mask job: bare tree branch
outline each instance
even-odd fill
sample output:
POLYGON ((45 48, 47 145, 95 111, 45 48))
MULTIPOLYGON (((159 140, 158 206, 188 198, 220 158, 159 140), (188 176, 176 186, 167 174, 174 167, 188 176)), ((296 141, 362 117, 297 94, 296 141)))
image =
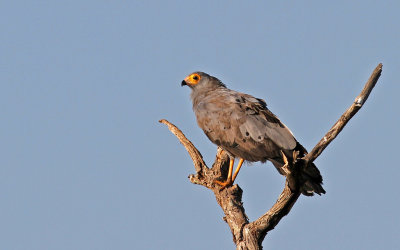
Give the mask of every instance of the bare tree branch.
POLYGON ((242 202, 242 189, 237 185, 225 189, 221 191, 219 186, 214 185, 214 180, 215 180, 227 175, 227 170, 229 163, 229 157, 222 149, 218 148, 216 158, 212 168, 211 169, 207 167, 199 151, 195 147, 176 126, 164 119, 159 121, 159 122, 167 125, 171 132, 175 134, 179 140, 184 146, 189 153, 194 163, 197 173, 196 175, 189 175, 189 178, 192 183, 201 185, 211 189, 214 193, 217 201, 223 210, 225 215, 224 219, 228 224, 231 229, 234 239, 235 244, 237 239, 241 238, 241 231, 243 226, 248 223, 248 219, 244 211, 244 208, 242 202))
POLYGON ((204 186, 213 191, 217 201, 221 207, 225 215, 224 219, 228 224, 231 230, 237 249, 246 250, 255 250, 262 249, 262 243, 268 231, 272 230, 284 216, 288 214, 300 195, 299 185, 289 185, 291 182, 296 181, 296 172, 301 170, 309 163, 314 161, 337 135, 338 135, 347 123, 357 112, 362 107, 379 78, 382 71, 382 64, 378 64, 361 93, 328 132, 311 151, 302 159, 294 159, 294 162, 289 163, 285 186, 276 203, 263 215, 256 220, 250 223, 244 209, 242 201, 242 190, 237 184, 220 191, 220 187, 215 185, 214 181, 218 179, 226 179, 229 157, 222 149, 218 148, 217 154, 212 168, 208 168, 203 159, 201 154, 197 149, 176 126, 164 119, 159 122, 167 125, 169 129, 179 140, 185 147, 192 159, 197 173, 188 176, 192 183, 204 186))
POLYGON ((177 128, 177 127, 166 120, 162 118, 159 122, 167 125, 169 129, 179 140, 183 145, 188 152, 194 164, 196 172, 198 173, 202 172, 203 168, 206 167, 207 169, 207 167, 200 152, 197 149, 186 137, 182 132, 181 130, 177 128))
POLYGON ((355 99, 353 103, 343 114, 340 118, 326 134, 318 143, 309 154, 306 155, 305 160, 307 162, 313 162, 322 152, 336 137, 341 131, 347 123, 358 111, 363 105, 366 101, 368 99, 369 95, 377 82, 381 74, 382 70, 382 63, 380 63, 375 69, 366 83, 363 89, 359 95, 355 99))

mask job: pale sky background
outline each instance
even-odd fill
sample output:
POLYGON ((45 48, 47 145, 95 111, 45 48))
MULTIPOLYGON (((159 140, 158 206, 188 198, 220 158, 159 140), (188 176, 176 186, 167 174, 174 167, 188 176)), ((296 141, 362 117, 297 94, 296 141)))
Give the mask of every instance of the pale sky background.
MULTIPOLYGON (((367 102, 339 136, 316 161, 323 176, 326 195, 313 197, 301 197, 292 210, 266 238, 263 244, 266 249, 400 249, 400 200, 397 182, 400 178, 399 154, 400 7, 400 1, 279 1, 203 1, 1 1, 0 9, 0 249, 9 250, 86 249, 169 249, 174 250, 199 249, 234 249, 231 233, 211 192, 203 187, 191 184, 186 176, 195 172, 191 159, 175 137, 157 120, 164 118, 176 124, 200 150, 208 164, 213 163, 216 148, 197 126, 191 108, 188 88, 181 88, 180 83, 185 76, 195 70, 201 70, 218 77, 231 88, 265 99, 269 107, 294 133, 299 141, 310 150, 351 104, 378 63, 383 62, 383 74, 367 102)), ((284 185, 284 178, 268 163, 243 167, 236 181, 244 190, 243 200, 248 215, 252 221, 268 210, 276 200, 284 185)))

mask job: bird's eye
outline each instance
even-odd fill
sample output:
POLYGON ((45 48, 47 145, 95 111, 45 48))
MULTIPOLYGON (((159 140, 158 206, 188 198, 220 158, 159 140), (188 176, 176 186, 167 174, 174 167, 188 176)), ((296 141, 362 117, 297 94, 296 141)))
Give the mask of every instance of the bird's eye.
POLYGON ((201 78, 201 77, 198 73, 194 73, 192 74, 187 77, 187 81, 193 86, 193 85, 198 84, 201 78))

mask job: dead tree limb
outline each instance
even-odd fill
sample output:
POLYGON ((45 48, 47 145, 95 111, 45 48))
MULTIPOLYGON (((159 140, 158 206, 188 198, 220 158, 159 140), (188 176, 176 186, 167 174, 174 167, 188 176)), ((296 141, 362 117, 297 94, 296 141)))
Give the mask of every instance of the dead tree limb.
POLYGON ((376 84, 381 74, 382 70, 382 63, 380 63, 374 70, 364 87, 360 94, 356 97, 354 102, 352 104, 342 115, 339 119, 326 134, 318 143, 313 149, 310 153, 305 156, 305 162, 313 162, 322 152, 336 137, 342 130, 347 123, 358 111, 363 105, 366 101, 368 99, 369 95, 376 84))
MULTIPOLYGON (((242 201, 242 190, 237 184, 225 189, 221 190, 219 186, 214 184, 214 180, 221 179, 226 179, 229 157, 222 149, 218 148, 216 158, 212 168, 207 167, 200 152, 196 148, 175 125, 163 119, 158 122, 168 125, 169 129, 179 140, 187 150, 194 163, 196 174, 189 175, 189 178, 192 183, 204 186, 213 191, 217 201, 221 207, 225 215, 224 219, 230 227, 233 236, 233 240, 237 249, 245 250, 262 249, 262 243, 268 231, 272 230, 284 216, 288 214, 295 203, 298 199, 301 193, 299 189, 296 189, 288 183, 292 177, 290 173, 287 176, 285 186, 277 201, 268 211, 253 222, 249 222, 242 201)), ((294 159, 294 162, 290 163, 289 171, 295 171, 302 168, 307 164, 314 161, 322 152, 336 137, 341 131, 347 123, 357 112, 363 105, 380 77, 382 70, 382 64, 378 64, 359 96, 357 96, 354 102, 345 112, 313 149, 311 152, 301 159, 294 159)))

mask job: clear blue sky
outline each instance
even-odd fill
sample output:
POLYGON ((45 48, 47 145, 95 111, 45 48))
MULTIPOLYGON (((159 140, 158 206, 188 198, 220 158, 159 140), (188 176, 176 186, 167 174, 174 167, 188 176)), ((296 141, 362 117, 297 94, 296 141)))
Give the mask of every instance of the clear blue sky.
MULTIPOLYGON (((195 70, 205 71, 218 77, 231 88, 265 99, 269 106, 294 133, 304 146, 311 149, 356 97, 377 64, 383 62, 383 74, 366 104, 339 136, 316 161, 324 177, 326 195, 309 198, 301 197, 289 215, 264 240, 264 249, 398 249, 400 242, 400 201, 397 182, 400 178, 399 157, 399 143, 400 5, 399 1, 307 1, 276 3, 269 1, 203 1, 3 1, 0 5, 0 243, 0 249, 14 250, 77 249, 234 249, 230 230, 222 219, 223 214, 210 191, 190 183, 187 177, 194 169, 188 154, 173 135, 157 120, 165 118, 178 125, 200 150, 209 164, 213 162, 216 149, 197 126, 191 108, 188 88, 181 88, 180 83, 185 76, 195 70)), ((284 180, 271 165, 254 164, 241 170, 237 182, 244 190, 244 204, 248 215, 252 221, 271 207, 283 187, 284 180)))

